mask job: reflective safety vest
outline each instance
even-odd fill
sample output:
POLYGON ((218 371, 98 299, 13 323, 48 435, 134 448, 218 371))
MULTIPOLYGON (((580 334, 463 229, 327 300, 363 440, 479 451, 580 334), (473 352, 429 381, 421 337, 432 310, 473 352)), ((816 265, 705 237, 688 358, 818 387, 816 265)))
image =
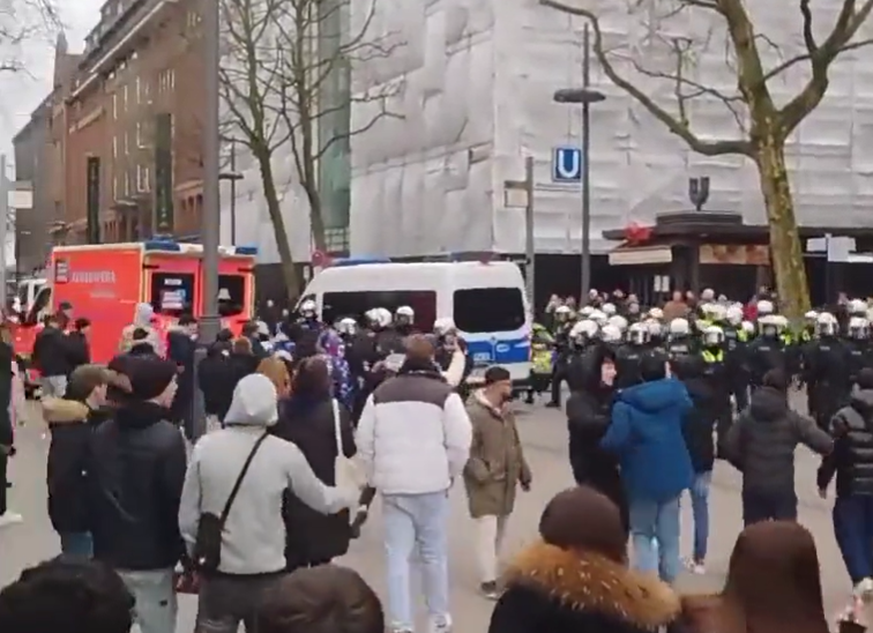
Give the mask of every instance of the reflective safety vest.
POLYGON ((721 350, 714 352, 707 350, 702 350, 702 357, 705 363, 709 364, 712 363, 720 363, 724 361, 724 352, 721 350))

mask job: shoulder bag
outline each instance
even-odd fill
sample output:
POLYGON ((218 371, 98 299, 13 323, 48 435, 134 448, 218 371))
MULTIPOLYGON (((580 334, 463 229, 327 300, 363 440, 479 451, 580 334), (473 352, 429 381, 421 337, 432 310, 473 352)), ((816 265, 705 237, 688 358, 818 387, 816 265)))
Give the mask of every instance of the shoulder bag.
POLYGON ((363 474, 358 464, 354 459, 345 456, 342 436, 341 419, 341 414, 338 401, 335 399, 331 400, 337 455, 335 459, 334 470, 335 479, 334 484, 336 488, 361 488, 365 483, 363 474))
POLYGON ((193 554, 194 563, 199 571, 208 573, 218 571, 221 559, 222 535, 230 510, 248 470, 257 452, 270 433, 264 433, 256 442, 247 458, 219 517, 212 513, 202 513, 199 522, 193 554))

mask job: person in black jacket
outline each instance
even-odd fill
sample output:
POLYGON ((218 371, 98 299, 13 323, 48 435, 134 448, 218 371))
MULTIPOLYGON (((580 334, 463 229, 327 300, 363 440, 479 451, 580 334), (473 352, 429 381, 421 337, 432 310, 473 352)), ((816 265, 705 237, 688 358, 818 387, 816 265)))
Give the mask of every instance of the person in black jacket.
POLYGON ((91 326, 91 322, 86 318, 79 318, 75 320, 73 330, 67 336, 67 356, 69 369, 71 373, 79 366, 90 364, 90 349, 88 338, 91 326))
POLYGON ((35 368, 39 370, 41 375, 41 389, 43 397, 63 397, 66 389, 67 378, 71 372, 69 353, 69 344, 67 336, 61 329, 58 316, 52 316, 47 318, 44 329, 37 334, 33 348, 32 358, 35 368))
POLYGON ((189 440, 193 441, 194 437, 193 416, 192 408, 195 388, 194 365, 195 352, 197 348, 196 338, 198 327, 196 319, 191 314, 185 314, 180 317, 178 324, 170 328, 167 334, 167 358, 176 364, 179 372, 178 389, 170 410, 170 420, 181 427, 189 440))
POLYGON ((612 499, 620 509, 623 524, 628 527, 628 508, 621 480, 617 457, 599 447, 600 442, 610 424, 612 404, 615 392, 613 384, 616 374, 614 354, 604 346, 595 346, 578 361, 572 381, 574 387, 566 406, 569 435, 569 451, 571 466, 576 483, 593 487, 612 499))
POLYGON ((217 341, 207 348, 207 355, 201 362, 197 371, 198 385, 203 395, 206 415, 214 418, 218 422, 222 421, 229 410, 235 385, 231 363, 229 358, 231 343, 224 341, 217 341))
POLYGON ((7 497, 9 484, 7 477, 8 460, 15 454, 13 421, 10 412, 13 394, 13 375, 12 364, 14 360, 14 354, 11 344, 7 342, 8 330, 1 325, 0 333, 2 337, 0 341, 0 527, 19 523, 23 520, 20 515, 9 510, 7 503, 7 497))
POLYGON ((136 619, 143 633, 175 633, 177 605, 174 587, 174 570, 184 553, 178 518, 180 501, 186 470, 186 446, 180 431, 166 418, 176 390, 177 369, 174 363, 149 356, 136 357, 128 356, 116 365, 129 380, 130 392, 111 417, 93 432, 88 466, 89 498, 95 559, 110 565, 121 575, 136 600, 136 619))
MULTIPOLYGON (((296 445, 303 453, 317 477, 327 486, 335 485, 334 465, 338 452, 335 424, 339 424, 343 455, 351 458, 356 452, 351 414, 331 397, 331 381, 326 362, 317 356, 303 360, 294 376, 291 398, 280 405, 280 418, 271 433, 296 445), (335 411, 341 419, 335 420, 335 411)), ((332 515, 321 514, 306 505, 291 493, 286 491, 283 512, 287 534, 286 557, 289 570, 326 564, 347 552, 351 535, 348 510, 332 515)))
POLYGON ((64 398, 43 398, 42 403, 43 414, 51 433, 47 464, 48 513, 53 527, 60 537, 62 554, 90 558, 94 552, 89 526, 88 486, 87 481, 89 443, 93 430, 109 417, 109 411, 105 408, 108 379, 107 369, 94 365, 82 365, 75 370, 70 378, 64 398))
POLYGON ((640 633, 668 629, 676 622, 681 613, 680 598, 655 575, 627 569, 627 539, 622 530, 620 512, 608 498, 589 487, 581 486, 559 493, 547 504, 539 523, 540 541, 526 547, 509 566, 506 575, 506 588, 492 612, 488 633, 640 633))
POLYGON ((811 420, 790 409, 787 396, 788 382, 782 370, 770 370, 763 378, 763 385, 753 392, 749 407, 729 429, 725 438, 724 447, 728 460, 743 473, 742 495, 744 522, 746 526, 765 520, 797 520, 797 499, 795 489, 795 448, 801 443, 821 455, 827 455, 833 448, 833 440, 811 420))
POLYGON ((706 374, 706 363, 699 355, 689 355, 672 363, 671 368, 675 375, 685 386, 693 405, 692 409, 687 413, 683 428, 683 432, 695 475, 690 491, 694 528, 693 556, 687 564, 693 573, 704 574, 709 531, 709 512, 708 501, 715 456, 715 445, 713 439, 713 432, 720 412, 717 398, 714 393, 712 381, 706 374))
POLYGON ((832 421, 832 432, 835 438, 835 449, 825 457, 818 473, 818 487, 822 498, 826 497, 827 488, 836 474, 836 499, 833 510, 833 522, 835 535, 849 575, 859 597, 873 598, 873 369, 867 368, 858 373, 857 386, 851 397, 850 404, 837 412, 832 421))

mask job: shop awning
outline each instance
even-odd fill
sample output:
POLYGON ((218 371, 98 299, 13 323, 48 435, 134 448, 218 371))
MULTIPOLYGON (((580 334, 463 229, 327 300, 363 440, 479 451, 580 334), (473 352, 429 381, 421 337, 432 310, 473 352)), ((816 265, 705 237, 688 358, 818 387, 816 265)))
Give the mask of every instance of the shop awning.
POLYGON ((645 265, 656 264, 667 264, 673 262, 672 250, 671 246, 667 245, 638 246, 626 245, 622 245, 611 251, 608 255, 609 264, 615 266, 645 265))

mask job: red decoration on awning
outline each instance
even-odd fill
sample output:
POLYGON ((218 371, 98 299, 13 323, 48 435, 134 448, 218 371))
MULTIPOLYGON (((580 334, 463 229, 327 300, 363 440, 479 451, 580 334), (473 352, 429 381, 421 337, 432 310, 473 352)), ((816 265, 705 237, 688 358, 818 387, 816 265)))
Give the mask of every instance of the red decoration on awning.
POLYGON ((624 231, 625 240, 631 245, 640 245, 650 240, 652 235, 652 228, 648 226, 644 226, 634 222, 628 224, 624 231))

